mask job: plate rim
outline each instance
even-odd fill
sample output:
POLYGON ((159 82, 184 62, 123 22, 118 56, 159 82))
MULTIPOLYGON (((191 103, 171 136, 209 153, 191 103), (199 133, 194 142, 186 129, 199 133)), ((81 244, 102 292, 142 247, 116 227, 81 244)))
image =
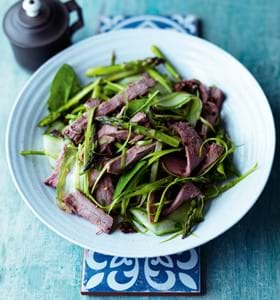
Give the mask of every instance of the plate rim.
MULTIPOLYGON (((20 187, 12 166, 11 158, 11 154, 9 151, 9 146, 10 140, 9 138, 14 114, 23 94, 26 89, 36 76, 60 57, 62 57, 67 52, 79 47, 81 44, 85 44, 93 40, 97 40, 103 36, 116 35, 121 32, 156 32, 170 31, 172 30, 152 29, 142 28, 144 29, 125 29, 93 35, 74 44, 58 53, 48 60, 39 68, 34 72, 21 89, 17 96, 15 101, 9 114, 5 137, 5 146, 8 168, 17 190, 27 206, 40 221, 50 229, 61 237, 74 244, 87 249, 88 247, 82 243, 71 237, 62 233, 52 225, 47 222, 36 210, 25 196, 20 187)), ((206 239, 202 241, 199 239, 193 243, 195 248, 209 242, 224 233, 239 222, 251 209, 261 195, 271 175, 271 172, 275 156, 276 142, 276 130, 274 118, 270 104, 261 86, 249 70, 231 54, 213 43, 201 38, 177 32, 172 32, 174 35, 178 35, 181 38, 199 40, 200 43, 204 43, 227 56, 242 68, 248 77, 249 76, 254 84, 254 88, 258 88, 258 93, 261 93, 262 97, 265 101, 266 106, 272 131, 270 134, 272 148, 270 151, 270 160, 267 164, 267 170, 266 179, 262 183, 260 190, 259 188, 258 196, 254 197, 247 209, 238 216, 233 222, 222 228, 222 230, 206 239)), ((120 255, 112 249, 105 249, 102 253, 110 255, 120 255)), ((179 252, 175 250, 173 251, 166 251, 164 253, 159 253, 159 255, 170 255, 179 252)), ((144 257, 144 256, 140 254, 125 256, 128 257, 144 257)), ((153 257, 154 255, 147 256, 145 253, 145 257, 153 257)), ((96 248, 91 250, 99 252, 96 248)))

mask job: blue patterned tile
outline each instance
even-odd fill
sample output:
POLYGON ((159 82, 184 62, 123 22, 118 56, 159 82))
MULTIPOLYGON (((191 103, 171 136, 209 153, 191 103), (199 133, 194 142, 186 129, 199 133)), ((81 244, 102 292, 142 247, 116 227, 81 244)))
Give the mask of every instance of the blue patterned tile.
POLYGON ((191 250, 169 256, 149 258, 126 258, 104 255, 88 250, 84 250, 84 254, 82 280, 82 286, 81 290, 82 294, 127 293, 134 293, 138 294, 145 293, 200 293, 200 260, 199 249, 193 249, 191 250))
POLYGON ((120 15, 116 16, 101 16, 100 21, 99 32, 106 32, 114 30, 124 29, 145 28, 156 28, 173 30, 194 35, 199 35, 199 20, 196 16, 192 15, 183 15, 175 14, 167 16, 149 15, 129 16, 120 15))

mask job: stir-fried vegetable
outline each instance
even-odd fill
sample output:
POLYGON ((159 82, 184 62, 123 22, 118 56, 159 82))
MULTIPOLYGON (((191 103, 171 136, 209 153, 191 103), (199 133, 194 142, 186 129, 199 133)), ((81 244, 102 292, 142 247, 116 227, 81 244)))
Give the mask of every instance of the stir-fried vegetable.
POLYGON ((81 88, 77 75, 70 65, 64 65, 59 69, 52 82, 48 102, 49 114, 40 121, 38 127, 48 126, 43 138, 44 142, 44 150, 25 150, 20 153, 24 156, 33 155, 48 155, 54 171, 46 180, 45 184, 57 189, 57 203, 60 208, 85 218, 107 233, 111 231, 113 222, 119 223, 119 228, 125 233, 139 231, 152 233, 159 236, 173 233, 167 240, 179 236, 186 237, 192 232, 197 224, 203 220, 205 203, 234 186, 254 171, 256 166, 244 174, 239 174, 234 165, 232 157, 236 148, 224 129, 220 113, 225 96, 222 91, 215 87, 207 87, 197 80, 181 80, 181 76, 159 48, 152 46, 154 57, 122 63, 116 63, 116 56, 113 51, 109 66, 94 66, 86 71, 87 77, 94 77, 94 81, 81 88), (165 67, 166 72, 157 67, 161 64, 165 67))

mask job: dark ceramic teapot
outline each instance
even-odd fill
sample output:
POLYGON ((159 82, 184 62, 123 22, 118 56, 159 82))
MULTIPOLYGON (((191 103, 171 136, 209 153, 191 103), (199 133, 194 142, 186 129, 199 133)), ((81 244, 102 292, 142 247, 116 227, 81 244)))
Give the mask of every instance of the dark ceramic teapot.
POLYGON ((81 9, 74 0, 63 3, 57 0, 25 0, 16 3, 8 10, 4 18, 3 27, 5 33, 9 39, 13 49, 16 58, 20 65, 29 70, 34 70, 40 66, 45 61, 56 53, 70 45, 72 35, 75 31, 83 26, 83 19, 81 9), (78 18, 74 24, 70 25, 70 12, 77 12, 78 18))

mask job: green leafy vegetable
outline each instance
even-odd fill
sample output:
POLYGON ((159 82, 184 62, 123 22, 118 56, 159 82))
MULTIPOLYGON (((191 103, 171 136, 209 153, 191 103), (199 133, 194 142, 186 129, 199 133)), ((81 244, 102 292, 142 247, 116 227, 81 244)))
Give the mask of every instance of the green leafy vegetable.
POLYGON ((163 191, 161 195, 161 196, 158 207, 157 208, 154 219, 155 224, 157 221, 158 223, 159 216, 160 218, 160 214, 164 205, 165 200, 165 196, 167 192, 170 188, 171 187, 177 183, 178 182, 178 178, 176 178, 168 184, 163 191))
POLYGON ((84 97, 92 91, 95 86, 96 86, 97 82, 94 82, 87 85, 87 86, 82 89, 66 103, 64 105, 60 106, 58 110, 52 112, 41 120, 39 121, 38 126, 41 127, 47 126, 51 124, 61 117, 62 116, 70 109, 77 105, 84 97))
POLYGON ((147 165, 147 161, 139 161, 134 167, 134 168, 122 175, 119 179, 116 186, 114 194, 114 199, 118 198, 125 188, 129 182, 139 171, 141 169, 146 165, 147 165))
POLYGON ((158 90, 156 91, 146 99, 137 100, 129 103, 128 106, 128 110, 130 113, 130 117, 141 111, 146 111, 153 102, 155 98, 159 92, 158 90), (137 107, 134 103, 134 107, 129 104, 137 101, 137 107))
POLYGON ((122 198, 138 196, 139 195, 146 194, 153 191, 160 189, 166 185, 164 184, 168 184, 172 177, 170 176, 163 178, 151 183, 149 183, 138 186, 137 190, 132 192, 128 191, 125 192, 119 195, 118 198, 122 198))
POLYGON ((66 180, 67 174, 69 173, 75 162, 76 157, 76 153, 77 153, 75 149, 71 147, 67 147, 60 167, 58 181, 56 189, 56 196, 58 204, 59 207, 63 207, 63 198, 65 195, 64 191, 64 187, 66 180))
POLYGON ((159 150, 149 154, 144 157, 143 160, 148 159, 149 159, 148 164, 150 165, 157 161, 163 156, 176 152, 178 152, 182 150, 182 148, 176 148, 178 149, 173 149, 159 150))
POLYGON ((157 104, 156 102, 156 107, 160 109, 171 109, 175 110, 187 104, 188 104, 183 113, 187 121, 188 121, 193 124, 194 124, 199 120, 202 108, 202 103, 200 99, 196 96, 191 94, 181 92, 175 92, 166 95, 158 99, 157 104))
POLYGON ((151 223, 148 218, 147 213, 141 209, 133 208, 130 211, 135 221, 139 224, 143 226, 156 235, 159 236, 176 232, 181 231, 182 227, 180 223, 173 220, 167 219, 157 223, 151 223))
POLYGON ((68 100, 76 94, 81 88, 78 78, 73 68, 69 64, 64 64, 57 72, 52 82, 50 89, 50 93, 49 97, 47 101, 48 105, 49 112, 57 111, 62 105, 66 104, 68 100))

